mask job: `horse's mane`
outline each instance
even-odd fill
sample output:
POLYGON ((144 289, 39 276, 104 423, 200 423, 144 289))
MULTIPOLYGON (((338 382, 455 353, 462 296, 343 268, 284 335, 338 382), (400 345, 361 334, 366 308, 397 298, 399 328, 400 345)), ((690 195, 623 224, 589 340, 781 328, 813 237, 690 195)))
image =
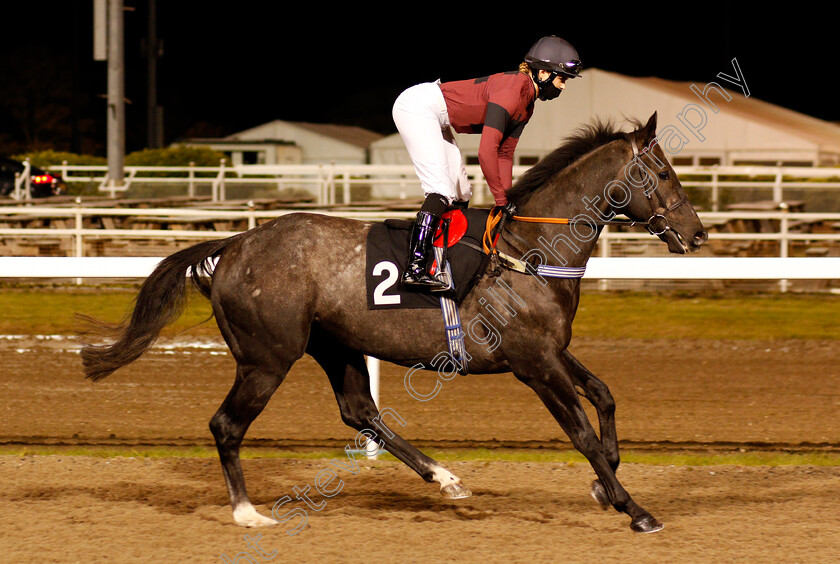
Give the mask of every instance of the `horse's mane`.
MULTIPOLYGON (((515 205, 521 204, 537 189, 545 184, 549 177, 554 175, 593 150, 617 139, 623 138, 627 134, 617 129, 613 122, 596 119, 592 123, 581 126, 565 139, 562 145, 547 155, 522 175, 506 193, 508 201, 515 205)), ((639 125, 634 121, 633 126, 639 125)))

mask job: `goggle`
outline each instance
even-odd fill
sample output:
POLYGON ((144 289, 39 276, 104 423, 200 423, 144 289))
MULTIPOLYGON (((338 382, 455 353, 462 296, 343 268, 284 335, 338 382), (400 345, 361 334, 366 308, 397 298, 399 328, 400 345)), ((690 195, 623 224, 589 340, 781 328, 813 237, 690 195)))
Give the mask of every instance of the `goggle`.
POLYGON ((580 60, 570 60, 560 64, 561 69, 561 74, 565 75, 572 78, 578 76, 582 68, 582 64, 580 60))

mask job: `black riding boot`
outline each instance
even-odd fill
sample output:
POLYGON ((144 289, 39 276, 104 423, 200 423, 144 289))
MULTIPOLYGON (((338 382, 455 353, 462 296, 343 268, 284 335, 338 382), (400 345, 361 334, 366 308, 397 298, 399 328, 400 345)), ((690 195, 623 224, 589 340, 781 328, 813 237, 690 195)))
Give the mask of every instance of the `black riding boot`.
POLYGON ((446 289, 447 285, 433 277, 428 272, 429 259, 433 253, 433 240, 441 220, 438 216, 421 210, 418 214, 410 236, 409 247, 409 259, 402 278, 402 283, 409 286, 426 287, 433 291, 437 289, 442 290, 446 289))

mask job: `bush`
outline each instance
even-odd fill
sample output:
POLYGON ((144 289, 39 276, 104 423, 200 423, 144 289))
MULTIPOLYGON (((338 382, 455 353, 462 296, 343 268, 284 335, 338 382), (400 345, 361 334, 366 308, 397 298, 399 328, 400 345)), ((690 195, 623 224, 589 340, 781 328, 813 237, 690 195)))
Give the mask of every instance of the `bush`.
POLYGON ((60 165, 65 161, 70 165, 107 165, 107 159, 92 155, 87 155, 49 150, 38 151, 20 154, 12 156, 13 159, 21 161, 28 159, 32 165, 43 169, 60 165))
POLYGON ((125 166, 189 166, 192 162, 196 166, 205 166, 214 167, 219 166, 221 159, 226 158, 223 153, 208 148, 200 147, 175 146, 161 149, 146 149, 128 154, 125 158, 125 166))
MULTIPOLYGON (((221 159, 226 157, 223 153, 203 147, 191 147, 176 146, 162 149, 147 149, 127 154, 125 158, 125 166, 188 166, 193 163, 197 166, 218 166, 221 159)), ((70 165, 107 165, 107 158, 103 157, 50 150, 44 150, 13 155, 13 159, 22 161, 28 159, 31 164, 43 168, 60 165, 65 161, 70 165)))

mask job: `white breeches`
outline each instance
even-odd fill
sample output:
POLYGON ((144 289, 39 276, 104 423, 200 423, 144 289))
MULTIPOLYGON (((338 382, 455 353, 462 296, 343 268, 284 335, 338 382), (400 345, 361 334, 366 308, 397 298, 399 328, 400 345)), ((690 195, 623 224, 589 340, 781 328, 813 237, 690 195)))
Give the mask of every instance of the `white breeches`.
POLYGON ((450 124, 443 95, 438 82, 418 84, 405 90, 395 101, 392 114, 394 121, 408 151, 425 195, 432 193, 441 195, 447 198, 450 204, 454 201, 467 201, 471 198, 472 192, 464 163, 450 124))

